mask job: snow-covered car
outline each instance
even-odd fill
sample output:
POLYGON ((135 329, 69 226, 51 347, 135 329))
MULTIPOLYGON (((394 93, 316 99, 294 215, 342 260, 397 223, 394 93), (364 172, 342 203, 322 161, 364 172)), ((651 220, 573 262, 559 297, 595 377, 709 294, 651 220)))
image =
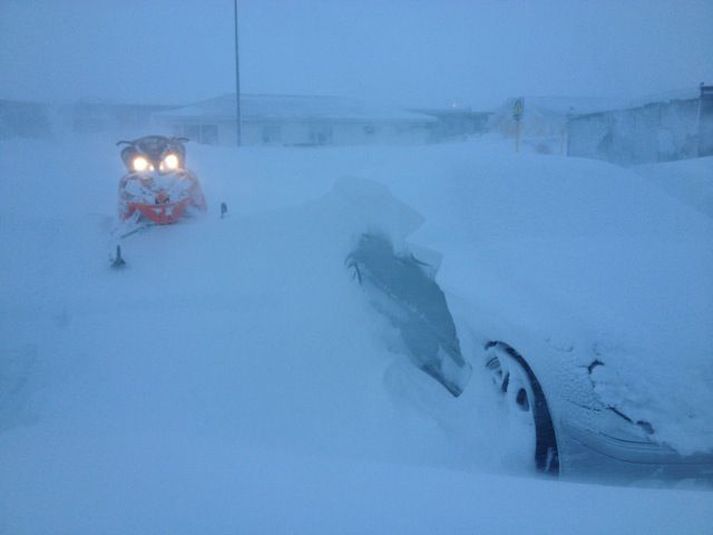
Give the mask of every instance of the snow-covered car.
POLYGON ((401 334, 402 348, 416 365, 457 396, 473 385, 472 374, 489 374, 500 406, 513 424, 522 423, 519 436, 537 470, 545 473, 636 481, 647 478, 713 480, 713 401, 710 359, 713 316, 711 278, 706 272, 713 264, 711 249, 700 246, 713 234, 711 219, 674 201, 634 172, 595 162, 524 159, 501 168, 471 170, 458 164, 451 174, 441 173, 439 183, 390 181, 395 194, 425 216, 426 225, 398 245, 387 234, 365 232, 346 262, 374 305, 401 334), (433 263, 434 250, 443 258, 433 263))

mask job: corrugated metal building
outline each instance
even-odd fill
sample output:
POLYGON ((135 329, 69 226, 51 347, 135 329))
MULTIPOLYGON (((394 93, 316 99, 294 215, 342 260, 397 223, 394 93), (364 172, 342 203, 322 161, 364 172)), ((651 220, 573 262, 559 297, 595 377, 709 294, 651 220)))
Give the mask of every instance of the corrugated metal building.
POLYGON ((567 127, 567 155, 572 156, 600 159, 624 165, 628 165, 693 158, 713 151, 712 131, 713 117, 713 105, 703 98, 705 86, 701 86, 700 90, 689 90, 656 96, 631 103, 628 107, 570 117, 567 127))

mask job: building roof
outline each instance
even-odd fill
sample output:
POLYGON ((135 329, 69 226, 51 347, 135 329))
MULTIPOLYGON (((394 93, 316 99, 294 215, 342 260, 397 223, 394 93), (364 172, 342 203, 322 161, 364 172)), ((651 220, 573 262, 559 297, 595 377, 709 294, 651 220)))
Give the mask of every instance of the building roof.
POLYGON ((469 108, 455 107, 449 108, 412 108, 410 111, 440 118, 459 117, 488 117, 495 113, 491 111, 476 111, 469 108))
MULTIPOLYGON (((690 87, 683 89, 670 91, 662 93, 652 94, 636 97, 562 97, 555 96, 535 97, 525 97, 525 113, 535 113, 542 116, 565 116, 569 113, 577 115, 586 115, 642 107, 650 104, 684 100, 693 100, 699 98, 700 92, 699 87, 690 87)), ((502 106, 501 112, 510 113, 515 99, 511 99, 502 106)))
MULTIPOLYGON (((246 121, 318 121, 322 120, 339 121, 393 121, 431 122, 436 120, 426 115, 401 109, 345 97, 245 94, 241 96, 241 120, 246 121)), ((154 116, 169 119, 196 119, 221 122, 226 121, 234 122, 236 117, 235 94, 227 94, 187 106, 154 114, 154 116)))

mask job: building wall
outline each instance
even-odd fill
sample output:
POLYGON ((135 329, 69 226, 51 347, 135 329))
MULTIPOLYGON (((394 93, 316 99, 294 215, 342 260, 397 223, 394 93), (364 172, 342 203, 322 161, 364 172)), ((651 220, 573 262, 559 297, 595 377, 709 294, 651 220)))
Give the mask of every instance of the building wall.
POLYGON ((451 140, 465 139, 469 136, 473 135, 484 134, 489 128, 489 124, 492 113, 487 112, 457 111, 450 110, 443 112, 436 110, 424 112, 438 119, 438 122, 432 125, 432 130, 431 137, 434 142, 441 142, 451 140))
POLYGON ((698 99, 654 103, 636 108, 591 114, 570 119, 567 130, 568 137, 567 148, 567 155, 600 159, 626 165, 691 158, 698 155, 698 99))
MULTIPOLYGON (((264 121, 244 121, 241 128, 242 144, 250 146, 313 146, 381 144, 419 144, 432 141, 432 122, 386 121, 279 121, 268 120, 264 121)), ((199 143, 231 146, 236 144, 236 129, 233 121, 201 121, 195 118, 179 119, 159 118, 155 127, 168 134, 187 137, 199 143)))
POLYGON ((699 139, 698 152, 699 156, 713 156, 713 86, 702 86, 699 113, 699 139))
POLYGON ((150 134, 153 126, 152 117, 154 113, 171 109, 173 106, 121 104, 98 102, 80 102, 59 107, 58 112, 60 126, 64 129, 80 134, 93 134, 107 132, 119 137, 125 137, 130 138, 150 134))
POLYGON ((0 139, 7 139, 15 137, 35 138, 51 137, 50 112, 49 106, 37 103, 13 101, 9 100, 0 100, 0 139))

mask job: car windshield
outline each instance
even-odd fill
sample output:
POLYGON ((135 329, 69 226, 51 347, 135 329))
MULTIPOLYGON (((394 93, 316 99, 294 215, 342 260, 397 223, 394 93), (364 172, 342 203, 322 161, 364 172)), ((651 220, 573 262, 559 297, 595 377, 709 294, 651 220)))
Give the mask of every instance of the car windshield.
POLYGON ((512 0, 168 0, 112 2, 108 0, 0 1, 0 381, 0 533, 709 533, 713 522, 713 4, 708 0, 553 0, 541 3, 512 0))

